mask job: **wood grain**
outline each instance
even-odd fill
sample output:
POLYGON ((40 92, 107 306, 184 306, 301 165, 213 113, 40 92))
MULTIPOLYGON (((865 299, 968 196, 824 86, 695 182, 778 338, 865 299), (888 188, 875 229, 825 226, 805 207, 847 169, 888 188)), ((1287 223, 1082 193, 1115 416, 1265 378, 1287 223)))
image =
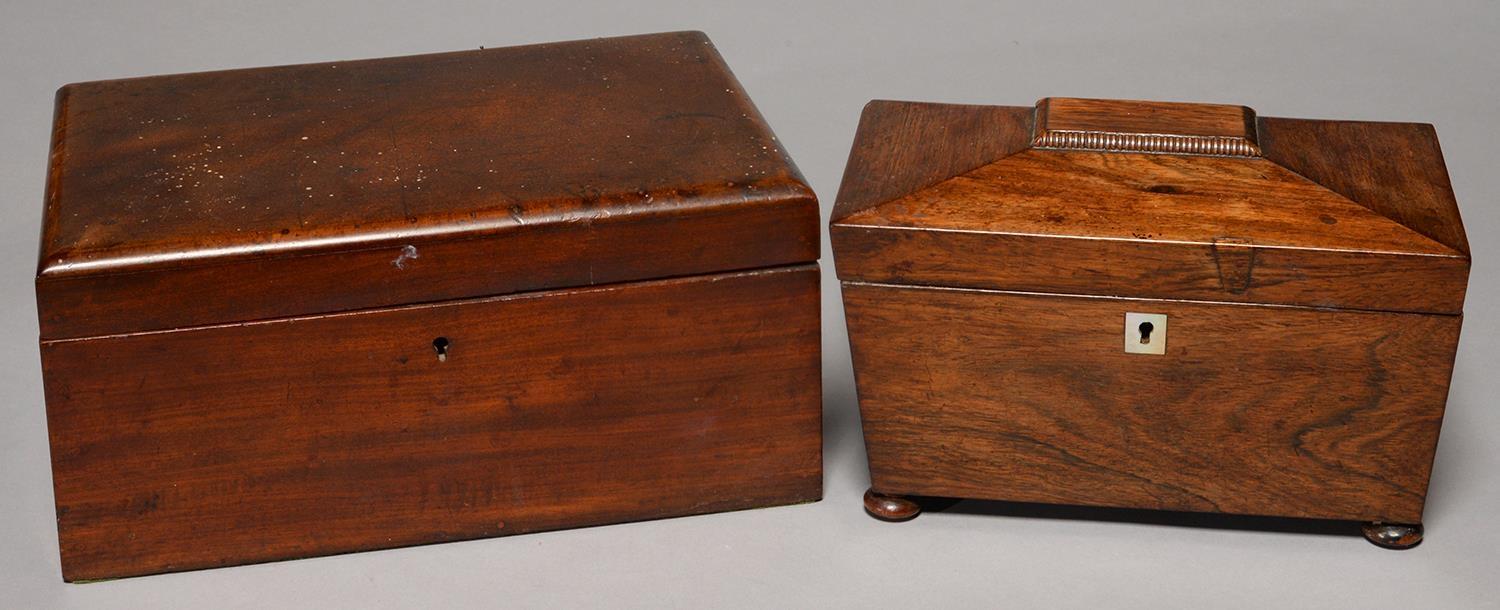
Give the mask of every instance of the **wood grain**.
MULTIPOLYGON (((834 216, 830 229, 841 280, 1136 297, 1198 299, 1233 302, 1451 314, 1462 312, 1471 260, 1432 132, 1405 124, 1364 124, 1313 129, 1288 127, 1278 119, 1262 119, 1260 125, 1276 125, 1264 158, 1020 148, 997 160, 920 186, 893 179, 885 192, 865 184, 884 181, 884 174, 852 161, 844 180, 861 192, 882 193, 879 200, 834 216), (1331 179, 1347 166, 1347 179, 1331 179), (1331 145, 1317 148, 1325 133, 1331 145)), ((1161 131, 1180 123, 1182 133, 1255 133, 1238 107, 1207 107, 1197 114, 1168 103, 1167 110, 1119 115, 1124 128, 1161 131)), ((913 105, 882 110, 882 116, 924 115, 981 114, 962 105, 934 109, 913 105)), ((1065 125, 1093 129, 1113 119, 1070 109, 1065 125)), ((967 142, 928 142, 923 146, 965 148, 967 142)), ((1088 101, 1094 114, 1116 107, 1088 101)), ((885 152, 884 158, 904 158, 900 152, 885 152)), ((857 138, 856 151, 872 146, 857 138)), ((1012 107, 990 107, 989 112, 1009 111, 1012 107)))
POLYGON ((1469 267, 1464 259, 1422 259, 1378 253, 1337 251, 1312 253, 1298 249, 1257 248, 1232 238, 1191 246, 1142 240, 1122 240, 1105 243, 1084 239, 1041 239, 1024 235, 907 230, 884 227, 836 226, 830 230, 840 279, 887 283, 1154 298, 1180 298, 1245 303, 1258 302, 1285 303, 1316 307, 1449 313, 1462 312, 1469 267))
POLYGON ((1461 323, 1471 258, 1435 134, 1430 125, 1261 118, 1242 106, 1051 98, 1038 102, 1031 143, 969 168, 946 159, 973 159, 973 135, 949 139, 935 127, 919 145, 892 126, 972 123, 1016 108, 886 103, 862 123, 840 197, 858 203, 836 211, 829 227, 844 299, 872 480, 870 497, 929 496, 1401 523, 1418 532, 1461 323), (1126 354, 1126 312, 1165 314, 1165 355, 1126 354), (908 163, 912 169, 894 173, 870 159, 908 163))
POLYGON ((577 226, 542 228, 486 237, 432 243, 415 240, 370 249, 281 258, 253 259, 160 272, 104 274, 38 280, 38 298, 42 337, 50 339, 202 325, 227 321, 270 319, 313 312, 330 312, 540 290, 558 286, 587 286, 656 277, 685 276, 725 270, 748 269, 771 263, 794 264, 817 259, 817 209, 793 197, 780 202, 738 208, 726 200, 722 206, 686 215, 669 212, 612 216, 577 226))
POLYGON ((863 110, 832 215, 837 220, 864 209, 995 161, 1027 147, 1031 133, 1033 109, 1025 107, 957 105, 875 100, 868 103, 863 110))
POLYGON ((1142 241, 1210 243, 1213 237, 1230 236, 1263 247, 1403 253, 1456 257, 1462 254, 1267 160, 1220 157, 1049 151, 1033 149, 1012 155, 1002 163, 987 165, 882 205, 844 218, 840 224, 922 228, 941 218, 942 228, 958 231, 1142 241))
POLYGON ((1359 203, 1465 255, 1471 253, 1435 130, 1431 124, 1407 123, 1309 120, 1267 117, 1260 120, 1259 131, 1267 144, 1267 158, 1359 203))
POLYGON ((1469 268, 1469 257, 1265 160, 1210 157, 1030 150, 837 220, 830 229, 841 279, 894 283, 1167 298, 1183 298, 1382 310, 1451 313, 1461 312, 1469 268))
POLYGON ((814 264, 779 269, 555 291, 360 312, 42 344, 63 570, 67 580, 115 577, 817 500, 821 494, 818 273, 814 264), (447 338, 447 357, 439 361, 432 342, 447 338))
POLYGON ((873 488, 876 492, 1134 508, 1419 523, 1461 323, 1458 316, 1333 311, 1302 308, 890 286, 845 281, 843 291, 873 488), (1166 355, 1126 354, 1121 345, 1123 316, 1128 310, 1169 315, 1166 355))
POLYGON ((696 31, 427 55, 70 84, 59 91, 37 284, 43 338, 55 339, 494 295, 499 293, 793 264, 817 259, 816 199, 710 41, 696 31), (362 287, 330 277, 344 263, 366 276, 362 287), (215 300, 211 292, 231 282, 237 292, 215 300))

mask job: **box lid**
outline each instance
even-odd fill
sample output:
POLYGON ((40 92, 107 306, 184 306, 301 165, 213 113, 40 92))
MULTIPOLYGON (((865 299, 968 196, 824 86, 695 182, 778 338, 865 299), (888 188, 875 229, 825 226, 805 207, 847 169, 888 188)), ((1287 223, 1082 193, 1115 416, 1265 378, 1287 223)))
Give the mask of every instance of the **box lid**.
POLYGON ((1309 120, 1260 117, 1244 106, 1049 98, 1032 107, 977 106, 877 101, 865 108, 833 214, 831 234, 840 279, 852 281, 1146 298, 1162 298, 1454 314, 1462 310, 1471 256, 1433 127, 1423 124, 1309 120))
POLYGON ((51 339, 143 331, 808 262, 818 258, 816 198, 708 39, 699 32, 682 32, 397 58, 228 71, 73 84, 58 91, 37 285, 42 338, 51 339))

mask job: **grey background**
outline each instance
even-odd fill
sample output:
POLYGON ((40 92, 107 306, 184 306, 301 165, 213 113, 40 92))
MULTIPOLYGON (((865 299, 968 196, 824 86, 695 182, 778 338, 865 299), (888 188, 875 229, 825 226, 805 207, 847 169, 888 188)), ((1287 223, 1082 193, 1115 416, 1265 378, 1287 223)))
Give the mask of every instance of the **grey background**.
POLYGON ((289 2, 272 5, 137 2, 102 5, 5 1, 0 16, 0 300, 0 383, 0 608, 101 607, 784 607, 1300 607, 1496 607, 1500 602, 1500 530, 1494 522, 1500 455, 1493 440, 1500 418, 1493 402, 1500 376, 1485 373, 1496 356, 1496 233, 1500 172, 1495 171, 1500 10, 1495 3, 1149 2, 1096 4, 1058 1, 848 3, 554 2, 289 2), (1241 103, 1273 116, 1422 121, 1436 124, 1475 256, 1464 332, 1427 508, 1427 542, 1408 553, 1382 551, 1355 537, 1125 522, 930 512, 912 523, 891 526, 863 516, 859 499, 868 482, 836 283, 824 244, 825 499, 815 504, 79 585, 63 585, 59 575, 32 286, 54 88, 67 82, 176 72, 399 55, 679 29, 702 29, 712 37, 829 209, 863 103, 872 98, 1025 105, 1047 94, 1241 103))

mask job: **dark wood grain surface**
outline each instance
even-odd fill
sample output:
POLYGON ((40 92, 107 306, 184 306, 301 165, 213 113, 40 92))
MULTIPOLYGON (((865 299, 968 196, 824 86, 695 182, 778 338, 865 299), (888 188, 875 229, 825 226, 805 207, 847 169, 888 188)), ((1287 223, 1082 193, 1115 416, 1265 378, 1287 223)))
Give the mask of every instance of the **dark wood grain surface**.
POLYGON ((1316 307, 1441 312, 1457 312, 1462 310, 1469 268, 1467 259, 1414 257, 1357 251, 1330 251, 1313 254, 1303 249, 1258 248, 1232 238, 1191 245, 1145 240, 1042 239, 1027 235, 896 229, 846 225, 831 229, 837 269, 842 279, 905 284, 1160 298, 1183 298, 1231 302, 1293 303, 1316 307))
POLYGON ((1360 249, 1364 251, 1457 257, 1460 253, 1274 163, 1261 159, 1135 153, 1117 154, 1032 150, 1011 155, 1002 163, 987 165, 882 205, 844 218, 841 224, 920 229, 942 222, 940 228, 958 231, 1165 242, 1203 242, 1206 236, 1228 235, 1262 247, 1321 250, 1360 249))
MULTIPOLYGON (((1262 119, 1260 124, 1276 126, 1264 145, 1266 157, 1175 154, 1129 151, 1018 148, 984 165, 964 170, 937 157, 869 149, 882 147, 883 122, 869 119, 871 135, 858 135, 840 196, 830 230, 841 280, 923 285, 1457 314, 1463 309, 1470 259, 1442 160, 1430 128, 1412 124, 1342 123, 1313 128, 1279 119, 1262 119), (875 160, 900 157, 921 168, 905 170, 928 179, 926 185, 887 179, 888 172, 875 160)), ((880 111, 914 124, 968 114, 971 120, 1016 108, 910 105, 880 111)), ((1187 116, 1185 131, 1209 133, 1180 105, 1166 105, 1167 111, 1142 114, 1161 124, 1187 116)), ((1239 107, 1207 106, 1226 134, 1239 107)), ((1127 115, 1125 126, 1169 133, 1168 125, 1152 129, 1127 115)), ((966 141, 923 145, 966 149, 966 141)), ((1079 124, 1098 128, 1106 120, 1097 118, 1079 124)), ((1095 114, 1118 108, 1105 102, 1095 114)))
POLYGON ((1291 304, 1367 309, 1456 313, 1462 309, 1469 264, 1468 256, 1266 160, 1134 153, 1028 150, 838 220, 831 230, 842 278, 894 283, 1291 304))
POLYGON ((1460 317, 1152 300, 1137 300, 845 283, 843 293, 873 488, 876 492, 1069 504, 1416 523, 1420 521, 1460 326, 1460 317), (1126 311, 1168 314, 1165 355, 1127 354, 1122 349, 1122 324, 1126 311))
POLYGON ((1260 119, 1258 132, 1266 144, 1267 158, 1408 227, 1464 255, 1469 255, 1469 246, 1435 130, 1431 124, 1346 121, 1328 121, 1266 117, 1260 119))
POLYGON ((891 103, 872 104, 858 132, 829 230, 843 294, 875 499, 909 495, 1419 524, 1460 331, 1470 264, 1469 250, 1435 134, 1429 125, 1261 118, 1243 106, 1049 98, 1030 108, 891 103), (1166 314, 1163 355, 1126 353, 1125 313, 1166 314), (982 154, 975 154, 973 130, 946 139, 942 125, 983 124, 996 115, 1018 117, 982 154), (902 134, 928 124, 921 142, 902 134), (1035 112, 1034 129, 1018 118, 1035 112))
POLYGON ((1038 130, 1211 137, 1235 137, 1255 141, 1255 112, 1247 107, 1238 105, 1150 101, 1048 97, 1036 103, 1038 130))
POLYGON ((875 100, 864 107, 832 215, 839 218, 995 161, 1027 147, 1031 139, 1032 108, 944 104, 875 100))
POLYGON ((816 198, 712 45, 700 32, 681 32, 419 56, 116 80, 70 85, 59 90, 37 285, 43 337, 66 338, 491 295, 508 292, 792 264, 817 259, 816 198), (329 276, 343 264, 363 275, 356 289, 329 276), (229 282, 236 292, 214 299, 212 290, 229 282))
POLYGON ((362 312, 42 344, 64 577, 73 580, 133 575, 817 500, 821 494, 821 410, 817 268, 808 266, 576 289, 362 312), (446 358, 439 360, 433 341, 446 338, 446 358))
POLYGON ((626 215, 489 237, 430 243, 415 240, 370 249, 281 258, 255 259, 152 273, 128 273, 40 279, 37 284, 42 336, 51 339, 260 319, 538 290, 554 287, 605 284, 644 278, 682 276, 722 270, 748 269, 771 263, 794 264, 817 258, 817 206, 796 198, 738 209, 727 199, 715 209, 685 215, 672 212, 626 215))

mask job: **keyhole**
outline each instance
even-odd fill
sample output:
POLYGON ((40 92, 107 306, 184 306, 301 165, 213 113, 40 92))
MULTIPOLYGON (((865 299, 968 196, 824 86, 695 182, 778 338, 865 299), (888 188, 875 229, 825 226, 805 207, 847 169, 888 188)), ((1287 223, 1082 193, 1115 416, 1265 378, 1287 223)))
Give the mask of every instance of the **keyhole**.
POLYGON ((445 361, 449 350, 450 342, 446 337, 438 337, 433 340, 432 344, 439 361, 445 361))
POLYGON ((1139 342, 1142 344, 1150 344, 1150 336, 1155 326, 1149 321, 1140 323, 1138 328, 1140 338, 1139 342))

